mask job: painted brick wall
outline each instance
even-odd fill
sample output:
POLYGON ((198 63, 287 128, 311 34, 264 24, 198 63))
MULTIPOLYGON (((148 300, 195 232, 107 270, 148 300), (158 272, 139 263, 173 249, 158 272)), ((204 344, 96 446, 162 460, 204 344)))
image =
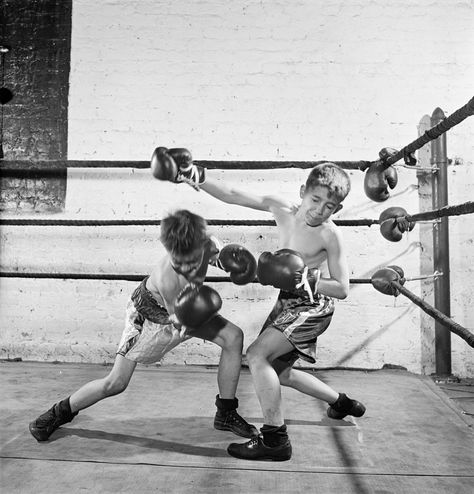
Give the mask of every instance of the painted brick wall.
MULTIPOLYGON (((136 283, 122 282, 0 279, 0 286, 6 312, 2 310, 4 349, 10 355, 33 359, 87 361, 111 360, 122 327, 126 300, 136 283), (22 335, 20 343, 14 335, 22 335)), ((5 266, 22 271, 146 273, 162 249, 158 241, 159 227, 4 227, 2 231, 2 253, 5 266)), ((378 293, 369 285, 353 285, 348 300, 339 302, 332 326, 319 341, 318 366, 340 365, 376 369, 387 363, 402 365, 413 370, 420 369, 419 328, 419 312, 403 298, 394 299, 378 293)), ((216 200, 185 185, 177 185, 154 181, 148 171, 108 171, 76 170, 69 173, 66 212, 60 217, 89 218, 159 218, 172 208, 186 207, 209 218, 230 219, 271 219, 269 214, 221 204, 216 200)), ((377 227, 345 227, 344 232, 352 278, 368 278, 379 266, 397 263, 413 276, 419 275, 419 256, 418 227, 399 243, 389 243, 382 238, 377 227)), ((224 298, 223 314, 241 326, 245 333, 245 346, 255 338, 275 298, 276 290, 258 285, 243 287, 222 283, 215 286, 224 298)), ((402 168, 396 195, 383 204, 374 204, 363 195, 363 173, 351 172, 354 192, 347 199, 339 218, 367 217, 376 219, 384 208, 401 203, 410 211, 416 211, 418 197, 414 172, 402 168)), ((296 201, 299 187, 307 173, 303 170, 286 170, 262 172, 212 171, 208 173, 227 182, 256 191, 266 190, 287 195, 296 201)), ((274 250, 278 245, 275 229, 271 227, 225 227, 209 227, 222 241, 242 243, 257 255, 264 250, 274 250)), ((192 340, 177 349, 165 359, 165 363, 217 363, 217 347, 192 340)), ((411 287, 416 293, 420 287, 415 281, 411 287)), ((211 270, 209 274, 219 274, 218 270, 211 270)))
MULTIPOLYGON (((396 2, 351 0, 303 0, 292 2, 276 0, 227 2, 223 0, 172 1, 76 0, 73 5, 73 20, 69 122, 69 158, 74 159, 147 159, 156 143, 187 144, 200 159, 371 159, 382 145, 400 145, 414 137, 413 127, 422 115, 440 105, 448 112, 458 108, 472 96, 474 45, 472 1, 461 0, 452 5, 440 0, 401 0, 396 2)), ((472 141, 464 129, 453 131, 454 147, 464 154, 472 141)))
MULTIPOLYGON (((177 2, 108 0, 100 3, 84 0, 73 1, 68 150, 70 159, 147 160, 156 145, 189 147, 197 159, 261 160, 374 159, 382 146, 402 146, 417 137, 416 127, 422 115, 440 106, 449 114, 471 99, 474 71, 473 2, 402 1, 389 5, 381 1, 297 1, 213 1, 177 2)), ((121 332, 124 306, 134 283, 0 279, 2 302, 2 354, 32 360, 111 361, 121 332)), ((159 228, 130 227, 116 228, 9 227, 1 229, 2 259, 5 269, 85 272, 146 273, 161 248, 158 241, 159 228)), ((338 302, 333 324, 318 343, 318 366, 349 366, 376 369, 387 363, 402 365, 415 372, 427 372, 421 351, 419 310, 401 296, 395 300, 377 293, 371 286, 353 285, 348 300, 338 302)), ((159 218, 170 209, 184 206, 209 218, 226 219, 271 218, 263 213, 225 205, 185 186, 154 182, 147 171, 77 170, 69 171, 65 211, 58 218, 159 218)), ((420 226, 396 245, 385 241, 375 227, 344 228, 352 277, 368 278, 380 265, 399 263, 410 277, 420 275, 420 226)), ((472 217, 452 220, 453 318, 472 328, 474 299, 472 239, 472 217)), ((276 291, 256 285, 241 287, 218 284, 224 300, 223 313, 244 328, 246 346, 254 339, 273 302, 276 291)), ((419 211, 416 172, 399 168, 400 183, 389 201, 380 205, 369 201, 362 192, 363 173, 351 172, 354 188, 338 218, 377 218, 383 209, 398 204, 411 213, 419 211)), ((448 152, 457 164, 450 167, 450 196, 454 204, 473 199, 474 180, 472 163, 474 124, 468 119, 449 133, 448 152)), ((298 190, 307 172, 299 170, 270 171, 210 171, 215 177, 260 193, 275 192, 298 200, 298 190)), ((225 240, 241 242, 257 253, 277 246, 273 228, 212 227, 212 231, 225 240)), ((191 340, 165 358, 164 363, 216 363, 218 355, 215 346, 191 340)), ((473 375, 472 350, 453 335, 453 370, 460 375, 473 375)), ((412 281, 408 286, 419 295, 420 284, 412 281)))

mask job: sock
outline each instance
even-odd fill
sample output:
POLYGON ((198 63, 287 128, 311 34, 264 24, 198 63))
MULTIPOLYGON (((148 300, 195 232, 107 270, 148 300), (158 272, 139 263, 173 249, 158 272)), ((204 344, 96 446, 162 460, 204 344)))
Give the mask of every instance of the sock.
POLYGON ((334 410, 342 412, 345 412, 351 409, 352 405, 352 400, 349 398, 343 393, 339 393, 339 396, 337 400, 331 406, 334 410))
POLYGON ((237 398, 229 399, 223 399, 218 396, 220 395, 216 395, 216 399, 215 404, 219 411, 224 413, 230 411, 234 410, 238 408, 238 400, 237 398))
POLYGON ((271 447, 275 447, 284 444, 288 441, 287 427, 285 423, 281 426, 276 426, 264 424, 260 430, 261 430, 263 437, 263 441, 266 446, 271 447))
POLYGON ((70 421, 76 416, 78 412, 74 413, 72 413, 70 406, 69 397, 58 403, 58 409, 59 415, 65 419, 66 420, 70 421))

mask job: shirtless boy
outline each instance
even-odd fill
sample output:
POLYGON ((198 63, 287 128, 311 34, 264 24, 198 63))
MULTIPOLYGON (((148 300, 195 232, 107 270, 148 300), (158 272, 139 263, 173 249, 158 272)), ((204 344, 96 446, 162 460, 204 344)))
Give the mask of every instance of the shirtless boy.
POLYGON ((228 430, 240 436, 249 438, 258 433, 255 427, 249 424, 237 413, 238 401, 235 395, 240 373, 243 343, 243 331, 218 313, 222 303, 218 292, 203 284, 209 263, 228 271, 237 284, 245 284, 255 278, 256 261, 246 249, 235 244, 227 245, 220 251, 217 240, 207 234, 205 219, 186 210, 179 210, 162 219, 160 237, 166 253, 157 261, 157 265, 132 293, 127 305, 125 326, 112 370, 106 377, 87 383, 67 398, 55 404, 47 411, 29 424, 29 431, 39 441, 46 441, 54 431, 62 425, 71 421, 80 411, 104 399, 123 392, 127 387, 138 363, 151 364, 160 361, 164 355, 185 340, 195 337, 215 343, 222 348, 218 369, 217 380, 219 393, 216 397, 217 411, 214 420, 214 428, 221 430, 228 430))
POLYGON ((264 419, 261 434, 242 444, 233 443, 228 446, 228 454, 241 459, 283 461, 291 458, 292 449, 281 408, 281 385, 287 386, 328 403, 327 413, 330 418, 342 419, 348 415, 359 417, 365 413, 364 405, 336 391, 312 375, 292 367, 299 357, 312 363, 315 360, 306 351, 329 326, 334 310, 334 299, 345 299, 349 292, 349 274, 340 231, 330 217, 341 210, 343 201, 350 190, 350 179, 346 172, 336 165, 328 162, 318 165, 311 170, 306 182, 300 189, 301 204, 290 204, 286 199, 272 195, 257 195, 232 187, 206 176, 206 170, 193 164, 189 150, 157 148, 152 158, 152 172, 156 179, 185 182, 224 202, 271 213, 276 221, 281 249, 274 253, 264 252, 260 257, 258 265, 258 280, 264 285, 270 285, 280 289, 278 299, 258 337, 247 349, 247 358, 264 419), (327 265, 327 274, 321 271, 323 263, 327 265))

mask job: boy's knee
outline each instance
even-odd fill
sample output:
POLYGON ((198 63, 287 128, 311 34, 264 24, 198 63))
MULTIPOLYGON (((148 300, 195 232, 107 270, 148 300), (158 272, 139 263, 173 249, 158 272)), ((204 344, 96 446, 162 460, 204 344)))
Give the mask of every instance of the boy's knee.
POLYGON ((248 361, 250 365, 253 363, 257 362, 262 359, 265 358, 263 353, 261 350, 260 345, 255 342, 251 344, 250 344, 248 348, 247 347, 246 356, 248 361))
POLYGON ((291 384, 291 367, 287 367, 279 372, 278 375, 279 380, 281 385, 286 386, 290 386, 291 384))
POLYGON ((232 349, 240 352, 242 351, 244 338, 243 332, 240 328, 236 327, 232 327, 227 333, 223 339, 223 346, 227 349, 232 349))
POLYGON ((127 388, 128 384, 127 380, 120 377, 115 377, 111 378, 109 377, 105 379, 103 388, 105 396, 111 396, 119 394, 123 392, 127 388))

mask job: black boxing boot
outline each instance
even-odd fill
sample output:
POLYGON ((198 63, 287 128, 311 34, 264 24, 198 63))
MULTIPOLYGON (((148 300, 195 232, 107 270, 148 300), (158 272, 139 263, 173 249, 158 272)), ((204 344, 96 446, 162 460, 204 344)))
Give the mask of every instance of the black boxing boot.
POLYGON ((341 420, 348 415, 351 415, 355 417, 359 417, 363 416, 366 410, 365 406, 361 403, 355 400, 348 398, 344 393, 340 393, 338 398, 327 410, 327 414, 329 418, 341 420))
POLYGON ((290 459, 292 454, 292 447, 287 432, 287 425, 277 426, 264 425, 261 429, 262 434, 253 438, 249 441, 243 444, 233 443, 229 445, 227 450, 230 455, 236 458, 242 459, 253 460, 286 461, 290 459))
POLYGON ((30 432, 39 442, 48 440, 51 434, 62 425, 71 421, 79 412, 72 413, 68 396, 68 398, 57 403, 51 408, 29 424, 29 428, 30 432))
POLYGON ((230 399, 221 399, 217 394, 215 405, 216 403, 217 410, 214 421, 214 429, 221 430, 230 431, 239 436, 247 438, 250 438, 258 434, 256 427, 250 424, 235 411, 238 407, 238 398, 230 399))

